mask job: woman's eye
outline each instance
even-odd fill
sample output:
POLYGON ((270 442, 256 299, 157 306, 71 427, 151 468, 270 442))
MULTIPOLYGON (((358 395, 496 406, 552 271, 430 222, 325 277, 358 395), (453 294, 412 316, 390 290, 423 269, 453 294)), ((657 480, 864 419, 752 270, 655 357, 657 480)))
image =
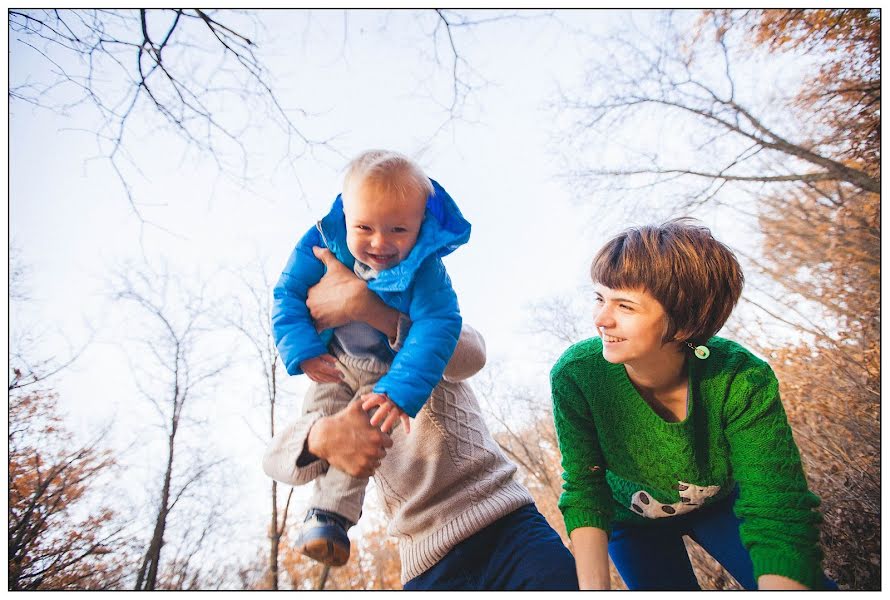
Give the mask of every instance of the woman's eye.
POLYGON ((619 307, 625 310, 632 311, 633 309, 634 308, 630 306, 625 304, 620 304, 619 307))

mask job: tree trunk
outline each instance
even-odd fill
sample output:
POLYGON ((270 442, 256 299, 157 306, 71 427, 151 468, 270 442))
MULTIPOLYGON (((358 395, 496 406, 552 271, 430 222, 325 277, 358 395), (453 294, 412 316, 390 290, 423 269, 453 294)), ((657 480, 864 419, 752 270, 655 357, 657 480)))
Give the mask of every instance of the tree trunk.
POLYGON ((278 590, 279 577, 278 560, 280 537, 280 532, 278 522, 277 499, 277 482, 273 480, 271 485, 272 503, 272 514, 270 530, 269 580, 269 588, 273 590, 278 590))
POLYGON ((171 485, 175 436, 176 429, 175 424, 169 437, 168 458, 160 504, 155 526, 152 537, 137 579, 136 590, 154 590, 156 585, 164 533, 169 509, 168 505, 171 485))

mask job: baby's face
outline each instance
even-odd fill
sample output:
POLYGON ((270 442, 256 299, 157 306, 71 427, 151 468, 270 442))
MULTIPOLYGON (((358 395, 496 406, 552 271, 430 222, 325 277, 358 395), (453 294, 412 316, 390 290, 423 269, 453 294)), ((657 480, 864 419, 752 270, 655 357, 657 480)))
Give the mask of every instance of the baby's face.
POLYGON ((426 198, 401 199, 381 192, 373 185, 360 182, 343 195, 345 217, 347 232, 347 246, 356 259, 379 271, 394 267, 407 257, 416 242, 425 212, 426 198))

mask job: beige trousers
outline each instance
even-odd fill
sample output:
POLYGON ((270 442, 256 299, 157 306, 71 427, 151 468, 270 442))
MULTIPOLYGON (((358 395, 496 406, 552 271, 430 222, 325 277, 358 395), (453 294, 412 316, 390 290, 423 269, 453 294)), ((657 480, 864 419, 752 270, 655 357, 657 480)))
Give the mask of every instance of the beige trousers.
MULTIPOLYGON (((361 396, 370 392, 379 379, 387 372, 389 365, 378 360, 352 357, 333 347, 332 352, 339 361, 339 367, 344 376, 340 383, 313 383, 308 390, 304 403, 304 413, 319 412, 326 416, 336 413, 352 402, 360 401, 361 396)), ((309 507, 321 509, 341 515, 356 524, 361 513, 368 478, 359 478, 353 477, 334 467, 329 466, 327 470, 316 478, 312 494, 309 501, 309 507)))

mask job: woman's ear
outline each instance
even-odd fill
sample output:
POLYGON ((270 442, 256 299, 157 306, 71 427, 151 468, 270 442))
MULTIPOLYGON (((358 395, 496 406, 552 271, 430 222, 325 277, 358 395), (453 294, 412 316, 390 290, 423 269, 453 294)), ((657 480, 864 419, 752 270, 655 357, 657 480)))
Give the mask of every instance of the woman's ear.
POLYGON ((680 329, 674 336, 672 341, 677 342, 683 344, 687 342, 691 338, 690 334, 686 331, 680 329))
POLYGON ((685 329, 678 329, 674 334, 671 341, 674 342, 680 343, 681 345, 684 344, 693 337, 693 332, 689 328, 685 329))

